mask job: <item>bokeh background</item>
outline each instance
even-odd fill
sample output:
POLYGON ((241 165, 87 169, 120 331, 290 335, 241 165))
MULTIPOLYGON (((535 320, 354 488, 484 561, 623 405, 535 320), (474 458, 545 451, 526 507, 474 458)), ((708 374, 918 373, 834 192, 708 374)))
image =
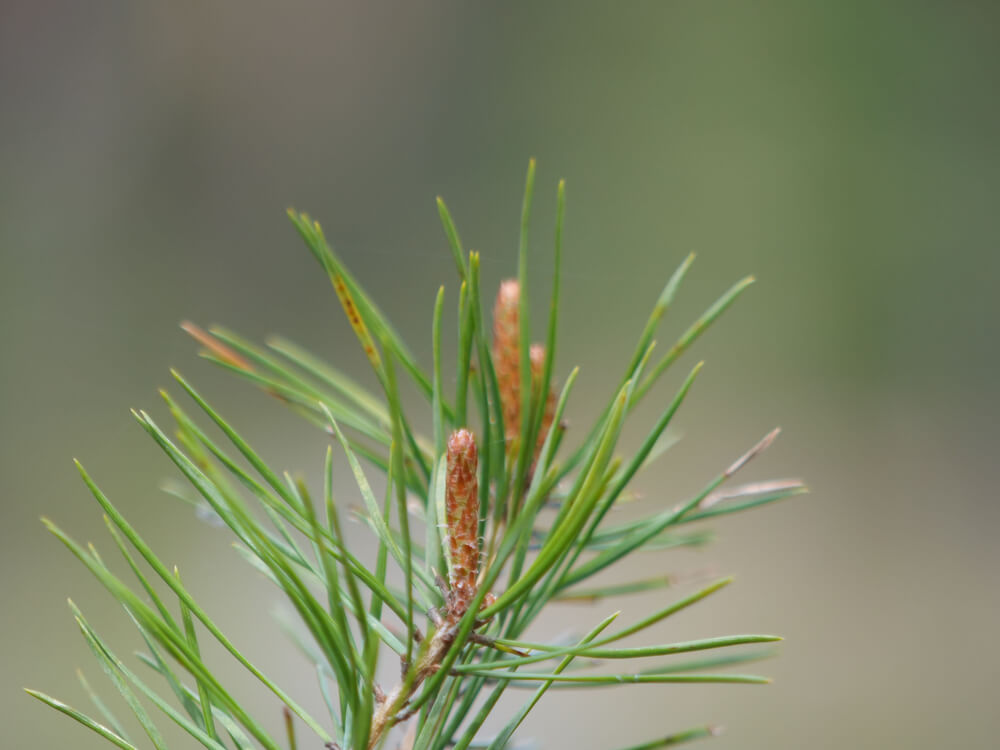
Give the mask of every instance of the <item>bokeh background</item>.
MULTIPOLYGON (((133 644, 123 615, 37 520, 42 513, 111 554, 101 517, 69 461, 75 455, 244 646, 300 696, 315 693, 309 668, 277 640, 275 591, 247 573, 222 532, 200 523, 158 488, 172 470, 128 415, 131 406, 165 417, 156 392, 176 365, 277 465, 316 479, 324 438, 264 397, 200 361, 178 321, 223 322, 254 338, 277 331, 313 348, 363 380, 367 370, 331 291, 284 217, 288 204, 309 210, 422 356, 427 356, 433 294, 442 282, 453 304, 458 287, 432 199, 446 197, 467 245, 482 249, 487 289, 514 272, 520 195, 528 156, 540 159, 532 266, 547 280, 556 180, 568 182, 564 326, 558 373, 583 366, 570 418, 581 427, 609 394, 663 281, 688 251, 700 254, 660 339, 666 343, 735 279, 751 271, 761 279, 650 398, 659 407, 698 357, 708 366, 677 420, 686 438, 640 481, 647 509, 678 501, 776 424, 785 435, 751 470, 755 476, 804 476, 813 494, 716 524, 718 543, 696 554, 644 558, 638 567, 682 574, 707 568, 737 574, 737 585, 657 631, 664 638, 776 631, 787 636, 779 658, 759 665, 773 686, 655 686, 551 695, 521 731, 544 747, 612 748, 704 722, 728 725, 716 748, 994 748, 997 743, 1000 609, 997 480, 1000 139, 1000 6, 989 2, 797 1, 532 4, 260 2, 81 3, 5 0, 0 8, 0 745, 6 748, 104 748, 98 739, 19 692, 27 684, 89 709, 73 670, 104 686, 64 603, 70 594, 125 654, 133 644)), ((618 603, 556 614, 548 628, 596 621, 618 603)), ((678 592, 620 602, 627 618, 678 592)), ((262 716, 277 709, 244 685, 262 716)), ((625 441, 642 437, 642 418, 625 441)))

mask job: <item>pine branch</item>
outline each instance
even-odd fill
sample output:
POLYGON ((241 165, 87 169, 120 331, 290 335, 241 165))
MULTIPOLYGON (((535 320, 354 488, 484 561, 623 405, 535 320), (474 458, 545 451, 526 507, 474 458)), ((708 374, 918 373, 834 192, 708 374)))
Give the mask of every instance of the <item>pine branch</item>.
MULTIPOLYGON (((693 255, 681 262, 656 301, 619 381, 591 426, 579 432, 566 427, 577 370, 561 371, 556 360, 560 313, 565 183, 558 183, 552 282, 543 341, 534 341, 528 256, 535 176, 535 161, 530 162, 522 205, 516 278, 503 282, 492 309, 483 299, 479 253, 464 250, 454 220, 440 197, 436 204, 457 271, 457 330, 446 325, 445 286, 436 292, 430 328, 433 353, 429 369, 417 361, 387 316, 332 249, 318 221, 292 210, 289 217, 330 282, 382 393, 370 392, 329 363, 280 337, 259 346, 224 328, 182 324, 209 360, 276 398, 319 429, 323 494, 315 503, 304 482, 275 467, 188 380, 173 372, 182 392, 224 439, 214 440, 172 395, 162 393, 174 422, 173 438, 144 411, 134 417, 188 483, 171 491, 229 530, 240 556, 281 590, 298 622, 283 623, 290 645, 313 664, 332 728, 311 716, 216 625, 214 619, 81 468, 82 477, 104 512, 109 533, 137 583, 134 587, 107 566, 94 546, 81 546, 49 520, 44 523, 122 607, 147 646, 138 661, 152 673, 150 683, 118 657, 71 603, 82 636, 153 747, 167 749, 156 719, 163 715, 203 747, 276 750, 314 747, 365 750, 394 746, 407 750, 508 746, 524 720, 550 689, 672 683, 767 683, 763 676, 707 671, 755 661, 772 653, 744 647, 781 640, 777 636, 749 634, 629 646, 610 645, 641 634, 725 588, 725 578, 614 631, 615 612, 570 640, 538 643, 523 638, 550 605, 566 600, 593 602, 681 585, 696 575, 668 573, 622 582, 587 583, 634 553, 707 543, 708 532, 679 532, 678 526, 776 502, 806 491, 799 480, 774 480, 729 487, 729 480, 776 439, 776 429, 683 502, 632 521, 609 523, 613 510, 625 501, 638 502, 633 479, 676 439, 667 431, 678 416, 704 363, 698 363, 659 408, 661 414, 637 450, 623 455, 619 441, 626 424, 681 354, 689 349, 754 280, 750 276, 729 289, 657 359, 655 335, 693 264, 693 255), (202 647, 210 639, 276 697, 284 727, 281 740, 268 733, 272 720, 253 715, 220 676, 219 649, 202 647), (333 448, 344 453, 355 489, 347 505, 378 542, 372 565, 352 553, 334 494, 333 448), (535 692, 492 739, 480 730, 510 687, 535 692), (382 658, 399 659, 399 680, 383 688, 375 679, 382 658), (417 408, 399 396, 405 380, 425 399, 417 408), (457 333, 456 362, 443 361, 444 338, 457 333), (377 498, 369 479, 372 471, 385 477, 385 497, 377 498), (633 669, 633 660, 666 659, 653 668, 633 669), (446 372, 455 372, 456 391, 445 393, 446 372), (675 658, 704 650, 708 657, 675 658)), ((81 674, 80 679, 102 722, 35 690, 28 693, 120 748, 136 748, 107 703, 81 674)), ((651 750, 717 734, 703 725, 628 749, 651 750)))

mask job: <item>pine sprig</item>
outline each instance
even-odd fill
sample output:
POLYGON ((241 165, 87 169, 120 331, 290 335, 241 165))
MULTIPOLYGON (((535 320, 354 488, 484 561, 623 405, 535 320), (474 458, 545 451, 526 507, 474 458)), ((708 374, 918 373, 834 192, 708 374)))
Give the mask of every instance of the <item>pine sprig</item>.
MULTIPOLYGON (((465 251, 444 200, 436 202, 457 275, 457 362, 443 362, 445 287, 436 293, 430 330, 434 355, 425 370, 385 315, 332 249, 318 223, 305 214, 289 211, 290 219, 328 278, 382 392, 373 392, 286 339, 273 338, 260 347, 223 328, 183 324, 209 359, 285 403, 324 433, 323 497, 314 501, 304 482, 276 469, 179 372, 172 373, 200 420, 167 393, 162 394, 174 421, 173 438, 145 412, 134 413, 138 422, 185 478, 200 504, 231 531, 240 555, 280 589, 308 634, 290 640, 313 664, 329 720, 315 719, 251 661, 192 596, 177 571, 160 559, 81 467, 83 479, 104 511, 108 529, 137 584, 130 584, 109 568, 93 546, 81 546, 49 520, 44 523, 124 608, 146 645, 141 676, 117 656, 72 603, 73 614, 96 659, 143 731, 143 744, 134 744, 103 698, 80 677, 104 723, 35 690, 28 693, 121 748, 167 747, 158 723, 165 717, 202 747, 276 750, 323 745, 344 750, 505 747, 549 689, 606 687, 646 683, 764 683, 766 677, 714 671, 767 657, 772 652, 744 647, 781 640, 773 635, 742 634, 651 645, 613 646, 696 604, 729 584, 726 578, 613 631, 617 612, 599 621, 573 643, 533 642, 525 636, 546 608, 565 600, 599 601, 674 586, 677 577, 666 575, 595 586, 586 583, 633 553, 706 543, 708 534, 679 532, 678 526, 775 502, 806 491, 797 479, 757 482, 727 489, 728 481, 775 440, 775 430, 686 500, 633 521, 606 523, 611 509, 634 497, 628 488, 637 474, 667 448, 666 432, 684 403, 703 364, 693 367, 634 454, 621 455, 618 443, 625 424, 658 381, 754 280, 750 276, 729 289, 657 359, 655 335, 694 260, 690 255, 670 277, 647 320, 619 382, 594 424, 580 436, 564 426, 577 369, 560 376, 557 361, 565 185, 558 183, 553 279, 543 342, 531 342, 529 244, 535 161, 529 164, 522 207, 516 280, 505 281, 490 321, 480 284, 479 253, 465 251), (203 639, 211 639, 272 693, 283 715, 284 737, 278 740, 265 728, 274 721, 255 716, 237 700, 203 656, 203 639), (333 493, 333 446, 344 452, 360 501, 357 513, 378 542, 371 566, 352 553, 333 493), (481 738, 481 729, 507 688, 530 688, 535 692, 493 738, 481 738), (399 660, 399 681, 384 687, 375 680, 381 659, 399 660), (427 399, 421 415, 400 397, 401 377, 427 399), (666 660, 647 669, 601 668, 650 657, 666 660), (386 496, 377 498, 367 477, 371 471, 385 475, 386 496), (444 392, 445 371, 456 371, 456 392, 444 392), (210 438, 198 421, 214 423, 224 440, 210 438), (693 659, 676 656, 704 651, 711 655, 693 659), (427 437, 416 426, 431 423, 427 437), (298 736, 299 722, 312 737, 298 736)), ((639 750, 671 746, 718 733, 713 727, 700 727, 629 748, 639 750)))

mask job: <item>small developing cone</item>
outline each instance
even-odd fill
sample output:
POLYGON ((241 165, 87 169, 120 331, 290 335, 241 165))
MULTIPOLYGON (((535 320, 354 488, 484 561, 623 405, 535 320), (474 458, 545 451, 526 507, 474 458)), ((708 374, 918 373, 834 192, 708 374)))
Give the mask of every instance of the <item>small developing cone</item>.
MULTIPOLYGON (((553 422, 556 405, 556 396, 551 387, 546 395, 543 414, 534 454, 534 459, 536 462, 553 422)), ((542 380, 546 353, 545 347, 540 344, 533 344, 530 348, 530 363, 533 387, 537 390, 540 386, 542 380)))
POLYGON ((479 568, 479 505, 477 471, 478 454, 474 436, 468 430, 460 429, 451 434, 447 445, 446 512, 447 540, 452 566, 449 580, 451 595, 448 614, 451 621, 456 622, 465 612, 476 593, 479 568))
MULTIPOLYGON (((516 456, 521 428, 519 298, 520 293, 518 280, 508 280, 501 283, 494 308, 494 335, 492 351, 500 394, 508 456, 516 456)), ((543 419, 533 455, 536 460, 553 421, 556 402, 555 392, 551 390, 545 396, 543 419)), ((530 348, 530 368, 533 387, 538 388, 543 374, 545 355, 545 347, 534 343, 530 348)))

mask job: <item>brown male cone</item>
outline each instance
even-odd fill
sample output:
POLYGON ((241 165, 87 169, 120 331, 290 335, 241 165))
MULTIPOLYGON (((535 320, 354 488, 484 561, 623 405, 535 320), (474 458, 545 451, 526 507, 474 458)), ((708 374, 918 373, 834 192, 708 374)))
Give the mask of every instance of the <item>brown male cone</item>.
MULTIPOLYGON (((521 430, 520 348, 519 309, 520 290, 518 280, 508 280, 501 283, 494 307, 493 345, 492 352, 501 402, 508 456, 512 458, 517 455, 521 430)), ((536 461, 552 423, 556 402, 555 393, 550 389, 545 398, 543 417, 533 455, 536 461)), ((532 344, 529 355, 532 386, 538 388, 543 374, 545 349, 541 344, 532 344)))
POLYGON ((493 358, 501 401, 506 441, 509 449, 520 433, 520 386, 519 283, 515 280, 508 280, 501 283, 494 306, 493 327, 493 358))
POLYGON ((477 470, 478 452, 474 436, 467 429, 459 429, 450 436, 447 447, 447 466, 445 503, 446 511, 447 542, 452 563, 449 580, 451 598, 449 615, 456 620, 465 612, 476 593, 479 568, 479 504, 477 470))

